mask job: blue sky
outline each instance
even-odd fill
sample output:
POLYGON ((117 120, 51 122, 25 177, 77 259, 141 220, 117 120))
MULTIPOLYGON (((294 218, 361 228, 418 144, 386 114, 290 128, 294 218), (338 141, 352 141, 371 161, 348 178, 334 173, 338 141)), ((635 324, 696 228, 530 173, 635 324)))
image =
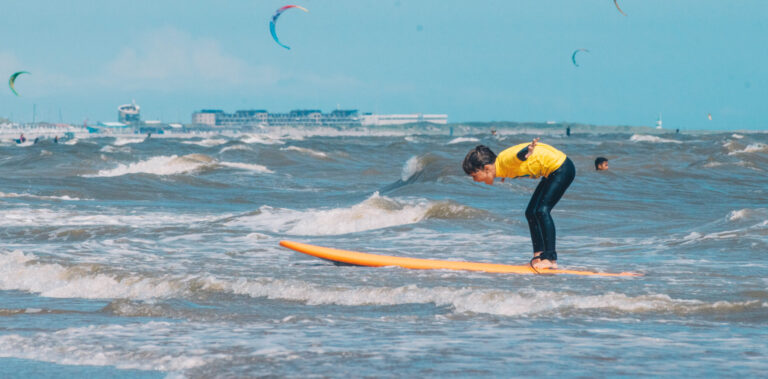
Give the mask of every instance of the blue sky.
POLYGON ((768 112, 764 111, 768 93, 768 0, 619 0, 626 17, 619 13, 611 0, 454 1, 450 0, 236 0, 214 1, 174 0, 124 2, 87 0, 51 1, 5 1, 0 32, 0 72, 6 77, 20 69, 33 73, 17 79, 18 98, 7 89, 0 92, 0 116, 31 122, 33 105, 37 108, 37 120, 74 122, 115 121, 117 106, 135 99, 145 119, 189 122, 191 112, 204 108, 236 109, 266 109, 275 113, 300 108, 329 110, 339 108, 382 113, 447 113, 451 122, 482 121, 565 121, 607 125, 652 125, 662 112, 665 128, 725 130, 768 128, 768 112), (281 16, 277 28, 281 41, 293 48, 285 51, 271 39, 268 23, 275 10, 288 3, 307 7, 309 13, 291 9, 281 16), (591 50, 578 56, 580 68, 571 64, 571 53, 579 47, 591 50))

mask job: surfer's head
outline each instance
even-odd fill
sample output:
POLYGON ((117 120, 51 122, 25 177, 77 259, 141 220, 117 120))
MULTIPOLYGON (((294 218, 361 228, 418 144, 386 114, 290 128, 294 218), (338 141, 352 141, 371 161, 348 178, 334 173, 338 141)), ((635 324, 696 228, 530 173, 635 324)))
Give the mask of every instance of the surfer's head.
POLYGON ((492 152, 489 148, 483 145, 478 145, 467 154, 463 162, 462 167, 466 174, 472 176, 473 180, 480 182, 484 182, 487 184, 492 184, 495 177, 495 166, 496 154, 492 152))

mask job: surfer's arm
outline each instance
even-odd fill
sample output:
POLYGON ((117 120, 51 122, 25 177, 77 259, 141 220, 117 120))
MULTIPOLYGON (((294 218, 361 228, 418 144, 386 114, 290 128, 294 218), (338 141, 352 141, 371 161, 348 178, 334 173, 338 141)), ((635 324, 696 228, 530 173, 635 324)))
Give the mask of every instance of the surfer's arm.
POLYGON ((525 161, 531 155, 532 155, 539 139, 540 138, 534 138, 532 142, 527 146, 518 152, 516 156, 521 161, 525 161))
POLYGON ((524 161, 527 159, 528 153, 528 146, 525 147, 517 153, 517 157, 520 161, 524 161))

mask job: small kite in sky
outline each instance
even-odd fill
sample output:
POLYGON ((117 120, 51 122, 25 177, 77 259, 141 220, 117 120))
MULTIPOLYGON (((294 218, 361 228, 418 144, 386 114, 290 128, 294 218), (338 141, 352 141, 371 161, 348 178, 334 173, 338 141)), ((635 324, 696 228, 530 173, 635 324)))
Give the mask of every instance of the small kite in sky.
POLYGON ((709 118, 707 119, 711 121, 712 120, 712 116, 711 113, 708 113, 707 117, 709 118))
POLYGON ((280 42, 276 33, 276 28, 275 30, 277 20, 282 13, 289 9, 293 8, 297 8, 302 10, 306 12, 310 12, 308 10, 300 6, 296 5, 287 5, 278 9, 272 17, 270 24, 270 31, 273 38, 275 42, 286 49, 290 49, 290 47, 280 42))
POLYGON ((618 10, 622 15, 627 16, 621 9, 618 4, 617 0, 614 0, 614 3, 615 5, 618 10))
POLYGON ((572 55, 572 60, 573 64, 577 67, 579 67, 579 66, 576 61, 576 56, 579 52, 583 51, 589 53, 589 51, 588 49, 580 48, 574 51, 572 55))
POLYGON ((16 78, 22 74, 31 74, 28 72, 24 71, 20 71, 11 75, 9 79, 9 86, 13 93, 17 96, 19 96, 14 87, 16 78))

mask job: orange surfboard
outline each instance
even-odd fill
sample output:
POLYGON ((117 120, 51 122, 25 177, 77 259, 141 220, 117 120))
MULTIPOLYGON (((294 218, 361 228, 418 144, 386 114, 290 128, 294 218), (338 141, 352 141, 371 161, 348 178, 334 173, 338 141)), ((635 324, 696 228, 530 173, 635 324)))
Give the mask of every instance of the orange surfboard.
POLYGON ((284 240, 280 242, 281 246, 309 255, 337 263, 361 266, 377 267, 390 266, 396 266, 411 269, 437 269, 477 271, 493 273, 528 274, 563 274, 597 276, 642 276, 642 274, 628 272, 616 273, 604 273, 578 270, 556 269, 539 269, 537 273, 530 265, 514 265, 457 261, 438 260, 402 257, 365 253, 324 247, 284 240))

